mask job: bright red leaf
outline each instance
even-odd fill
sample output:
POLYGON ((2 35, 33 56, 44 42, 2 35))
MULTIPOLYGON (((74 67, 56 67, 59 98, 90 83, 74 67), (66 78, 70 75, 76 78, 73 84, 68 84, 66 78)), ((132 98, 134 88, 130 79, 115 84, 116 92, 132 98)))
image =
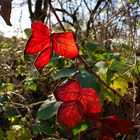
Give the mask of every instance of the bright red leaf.
MULTIPOLYGON (((58 101, 62 101, 68 103, 66 102, 70 102, 74 101, 73 102, 77 101, 81 103, 81 106, 84 113, 83 114, 83 118, 87 117, 87 115, 88 115, 92 116, 91 115, 95 117, 99 116, 101 112, 101 106, 99 102, 99 98, 94 89, 90 88, 82 88, 82 86, 76 81, 72 80, 68 80, 64 82, 61 85, 57 86, 56 90, 55 91, 55 96, 58 101)), ((63 120, 62 120, 58 122, 60 122, 62 121, 63 124, 63 120)), ((61 107, 60 108, 61 110, 61 107)))
POLYGON ((26 45, 25 52, 25 54, 37 54, 42 51, 46 48, 49 47, 50 43, 50 34, 51 34, 50 30, 46 25, 41 22, 36 22, 32 24, 32 34, 28 41, 26 45))
POLYGON ((63 33, 55 33, 51 35, 51 38, 53 46, 54 51, 59 54, 67 58, 70 58, 71 59, 77 56, 78 55, 78 51, 77 47, 78 48, 75 42, 74 36, 72 32, 67 32, 63 33))
POLYGON ((55 94, 55 96, 58 101, 68 102, 69 101, 77 100, 81 102, 84 112, 86 112, 86 114, 90 114, 99 113, 101 112, 101 106, 99 102, 99 98, 94 89, 92 88, 82 88, 82 87, 77 81, 69 80, 61 84, 62 85, 57 86, 55 94))
POLYGON ((96 115, 94 114, 99 115, 101 112, 101 105, 99 101, 100 100, 97 94, 96 95, 96 91, 92 88, 83 88, 80 92, 79 98, 78 99, 82 104, 83 108, 86 113, 86 115, 96 115))
POLYGON ((134 122, 130 120, 118 120, 120 119, 116 116, 109 116, 109 117, 101 119, 98 119, 97 123, 99 123, 99 127, 100 125, 99 129, 102 136, 100 139, 100 140, 104 140, 106 138, 110 138, 110 139, 112 138, 114 140, 115 138, 115 133, 119 133, 129 135, 131 132, 131 130, 134 124, 134 122))
POLYGON ((59 109, 57 117, 58 122, 63 125, 67 127, 72 128, 77 124, 81 122, 83 119, 83 112, 82 107, 80 103, 81 102, 75 101, 71 102, 62 103, 59 109))
POLYGON ((35 65, 38 69, 40 71, 43 69, 47 62, 48 63, 49 62, 52 55, 52 49, 51 51, 50 47, 47 48, 41 53, 40 54, 37 58, 35 62, 35 65))
POLYGON ((36 60, 35 65, 39 72, 41 72, 45 65, 49 62, 52 55, 53 50, 57 53, 64 57, 72 59, 78 55, 78 50, 77 46, 75 42, 74 36, 72 32, 56 33, 51 34, 51 32, 49 28, 44 24, 41 22, 36 22, 32 24, 32 34, 28 41, 26 45, 25 52, 25 54, 36 54, 40 53, 38 58, 36 60))
POLYGON ((58 86, 57 87, 55 91, 55 96, 58 101, 68 102, 69 101, 77 100, 80 94, 81 89, 82 91, 82 87, 77 81, 71 80, 67 80, 65 81, 61 84, 58 86))

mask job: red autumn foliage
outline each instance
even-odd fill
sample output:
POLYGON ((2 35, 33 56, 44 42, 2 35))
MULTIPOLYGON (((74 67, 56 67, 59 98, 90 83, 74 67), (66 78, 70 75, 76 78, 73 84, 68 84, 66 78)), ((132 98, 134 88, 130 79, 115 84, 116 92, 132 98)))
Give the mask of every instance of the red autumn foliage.
POLYGON ((98 126, 99 124, 99 129, 101 136, 100 140, 115 140, 115 133, 119 133, 128 135, 132 132, 131 131, 132 126, 133 128, 134 122, 130 120, 118 120, 120 119, 116 116, 110 116, 106 118, 99 118, 97 121, 98 126))
POLYGON ((83 113, 84 113, 80 102, 78 101, 71 101, 73 102, 68 102, 62 103, 59 109, 58 114, 58 118, 57 118, 59 123, 67 127, 73 128, 75 125, 76 124, 80 123, 83 119, 83 113))
POLYGON ((94 89, 90 88, 82 88, 82 86, 76 81, 72 80, 68 80, 57 86, 57 87, 55 91, 55 96, 58 101, 62 101, 63 102, 59 109, 57 117, 59 123, 67 127, 72 128, 83 120, 85 120, 93 124, 97 124, 96 125, 100 132, 101 138, 100 136, 99 140, 115 140, 116 133, 126 134, 126 135, 130 134, 130 131, 134 124, 133 121, 129 120, 118 120, 120 119, 116 116, 110 116, 106 118, 101 118, 100 113, 101 115, 101 106, 99 102, 99 98, 94 89))
POLYGON ((49 62, 53 52, 54 51, 62 56, 66 57, 67 58, 71 59, 77 56, 78 54, 78 50, 77 46, 75 42, 74 36, 72 32, 56 33, 51 34, 51 32, 49 28, 44 24, 41 22, 36 22, 32 24, 32 34, 28 41, 26 45, 25 52, 25 54, 39 54, 35 62, 35 65, 39 72, 41 72, 45 65, 49 62))
POLYGON ((82 112, 82 117, 80 117, 84 119, 88 114, 89 114, 95 117, 99 116, 101 112, 101 106, 99 102, 99 98, 94 89, 90 88, 82 88, 82 87, 77 81, 69 80, 64 82, 60 85, 58 86, 57 87, 55 91, 55 96, 58 101, 62 101, 64 102, 61 107, 60 105, 58 116, 58 121, 62 124, 68 127, 70 127, 74 126, 81 121, 75 121, 76 118, 74 118, 73 122, 72 121, 66 121, 65 122, 65 118, 67 118, 69 117, 67 113, 65 115, 64 112, 62 110, 62 106, 66 106, 65 107, 68 113, 69 112, 73 112, 73 110, 79 110, 74 112, 78 114, 75 114, 74 117, 81 115, 82 112), (75 103, 79 102, 81 107, 82 108, 77 107, 77 105, 76 106, 76 108, 74 107, 75 103), (70 104, 68 103, 74 104, 73 107, 74 108, 67 106, 70 104), (62 120, 62 116, 65 116, 64 119, 63 118, 62 120), (80 110, 82 109, 83 111, 80 110), (71 124, 71 122, 73 123, 71 124), (64 104, 66 105, 63 105, 64 104))
MULTIPOLYGON (((58 122, 62 125, 66 127, 72 128, 79 123, 84 120, 85 120, 93 124, 97 127, 100 132, 100 136, 99 140, 115 140, 116 133, 126 134, 126 135, 130 134, 130 131, 134 124, 133 121, 129 120, 120 120, 115 116, 110 116, 106 118, 101 118, 101 105, 99 101, 99 97, 98 96, 93 88, 82 88, 82 86, 76 81, 72 80, 68 80, 56 87, 55 92, 55 96, 58 101, 62 101, 63 102, 59 108, 57 116, 58 122)), ((25 50, 25 54, 39 54, 35 62, 35 65, 39 72, 41 72, 45 65, 49 62, 54 51, 59 54, 65 57, 70 59, 74 58, 79 55, 78 54, 78 50, 77 46, 75 42, 74 36, 72 32, 56 33, 51 34, 50 30, 47 26, 40 22, 36 22, 32 24, 32 34, 30 38, 27 43, 25 50)))

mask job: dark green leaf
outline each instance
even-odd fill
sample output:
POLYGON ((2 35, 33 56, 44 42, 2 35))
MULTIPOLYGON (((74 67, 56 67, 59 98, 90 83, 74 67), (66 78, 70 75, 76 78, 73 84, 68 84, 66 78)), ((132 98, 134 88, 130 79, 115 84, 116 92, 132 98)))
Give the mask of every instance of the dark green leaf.
POLYGON ((50 135, 52 134, 52 130, 51 127, 46 124, 34 124, 32 125, 33 133, 34 135, 38 135, 40 133, 44 133, 50 135))
POLYGON ((75 73, 74 69, 72 68, 62 68, 64 69, 60 69, 54 76, 54 77, 56 80, 61 78, 68 77, 72 77, 75 73))
POLYGON ((8 110, 7 108, 5 112, 8 117, 12 117, 16 115, 20 115, 17 109, 13 108, 8 108, 8 110))
POLYGON ((42 104, 42 105, 39 109, 37 113, 37 119, 44 120, 50 119, 51 118, 55 115, 57 114, 59 106, 61 105, 61 102, 52 102, 50 103, 46 102, 42 104))
POLYGON ((99 83, 97 79, 94 78, 96 77, 94 77, 86 71, 82 69, 80 69, 80 71, 78 75, 78 77, 79 81, 83 88, 93 88, 97 91, 95 92, 100 92, 100 88, 99 83))
POLYGON ((128 71, 129 71, 130 68, 131 70, 131 66, 127 64, 123 63, 119 61, 113 60, 113 61, 110 66, 110 69, 118 73, 123 74, 128 71))
POLYGON ((113 77, 114 73, 114 71, 109 69, 108 69, 106 73, 106 80, 107 84, 109 84, 110 86, 111 82, 111 78, 113 77))
POLYGON ((96 50, 98 46, 99 45, 89 42, 88 42, 85 47, 86 47, 87 51, 92 52, 96 50))

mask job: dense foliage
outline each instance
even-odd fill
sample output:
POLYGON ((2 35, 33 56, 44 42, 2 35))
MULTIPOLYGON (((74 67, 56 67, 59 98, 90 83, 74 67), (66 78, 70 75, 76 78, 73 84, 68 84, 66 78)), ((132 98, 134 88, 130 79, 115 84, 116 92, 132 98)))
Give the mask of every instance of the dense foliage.
MULTIPOLYGON (((100 139, 115 139, 119 140, 126 139, 139 139, 140 135, 140 131, 139 127, 140 121, 140 83, 140 63, 139 48, 136 42, 138 38, 131 38, 129 43, 123 39, 123 34, 117 41, 117 36, 110 38, 108 29, 108 36, 104 37, 102 33, 97 31, 98 24, 94 29, 92 24, 91 28, 86 30, 79 28, 83 26, 82 19, 68 20, 68 21, 73 23, 73 27, 68 25, 66 21, 64 25, 66 31, 74 31, 75 35, 75 40, 72 32, 63 33, 59 34, 60 27, 55 25, 53 31, 58 32, 51 34, 49 28, 40 22, 37 25, 38 22, 32 24, 32 29, 26 29, 25 33, 28 39, 32 31, 32 35, 28 41, 26 39, 14 37, 10 38, 0 37, 0 110, 0 140, 29 140, 33 139, 40 140, 50 140, 77 139, 81 140, 100 139), (75 59, 66 59, 76 57, 78 54, 77 49, 79 49, 79 56, 75 59), (33 56, 28 56, 24 54, 36 54, 33 56), (67 50, 72 49, 72 52, 67 53, 67 50), (95 37, 91 36, 96 32, 95 37), (36 45, 36 50, 32 49, 36 45), (40 54, 45 54, 42 58, 40 54), (43 58, 47 56, 47 61, 43 58), (47 32, 47 41, 45 35, 47 32), (53 50, 58 53, 52 53, 53 50), (35 55, 41 52, 38 57, 37 55, 35 55), (42 29, 39 33, 38 29, 42 29), (39 65, 35 64, 39 61, 39 65), (49 45, 49 51, 47 49, 49 45), (61 52, 59 49, 61 46, 61 52), (36 68, 34 67, 34 61, 36 68), (101 34, 102 38, 99 37, 101 34), (78 45, 76 45, 76 40, 78 45)), ((61 8, 57 8, 54 10, 64 12, 63 19, 66 20, 64 6, 74 1, 67 1, 63 6, 60 0, 61 8)), ((129 8, 135 6, 136 2, 134 1, 130 1, 125 3, 129 8)), ((111 24, 110 27, 106 27, 113 33, 112 26, 111 24)), ((109 9, 111 4, 106 2, 108 8, 109 9)), ((109 17, 113 11, 108 12, 109 17)), ((88 4, 86 8, 90 11, 88 4)), ((72 6, 70 11, 74 10, 72 6)), ((119 33, 122 33, 119 27, 119 33)), ((134 30, 132 32, 137 33, 134 30)), ((82 2, 87 2, 83 0, 82 2)))

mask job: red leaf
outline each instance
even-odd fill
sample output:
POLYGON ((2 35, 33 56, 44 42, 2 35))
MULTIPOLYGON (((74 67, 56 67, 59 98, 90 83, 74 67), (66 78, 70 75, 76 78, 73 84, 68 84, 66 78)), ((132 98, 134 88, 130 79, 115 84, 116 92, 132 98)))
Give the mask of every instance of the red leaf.
POLYGON ((26 45, 25 52, 25 54, 37 54, 42 51, 48 47, 49 47, 50 43, 50 37, 49 39, 50 33, 50 31, 48 27, 41 22, 36 22, 32 24, 32 34, 28 41, 26 45))
POLYGON ((77 98, 78 98, 80 94, 80 90, 82 90, 82 89, 81 85, 77 82, 73 80, 67 80, 65 81, 61 84, 58 86, 57 87, 55 91, 55 96, 58 101, 68 102, 69 101, 77 100, 77 98))
POLYGON ((78 99, 82 104, 83 108, 86 113, 86 115, 91 114, 100 114, 101 112, 101 106, 99 102, 99 98, 94 89, 92 88, 84 88, 82 89, 80 94, 81 94, 78 99))
POLYGON ((26 45, 25 52, 25 54, 37 54, 41 52, 42 53, 38 56, 41 57, 36 59, 38 60, 39 59, 39 64, 38 66, 38 62, 35 62, 35 65, 37 69, 38 69, 40 73, 44 67, 49 61, 50 60, 49 55, 51 58, 50 51, 46 51, 45 52, 46 48, 50 47, 52 53, 53 51, 53 50, 59 54, 67 58, 69 58, 71 59, 77 56, 78 54, 78 50, 77 46, 75 42, 74 36, 72 32, 57 33, 51 34, 51 32, 49 28, 44 24, 41 22, 36 22, 32 24, 32 34, 28 41, 26 45), (48 58, 43 58, 46 56, 42 54, 45 53, 49 52, 48 56, 47 56, 48 58), (45 61, 43 60, 45 59, 45 61))
POLYGON ((90 88, 82 88, 80 84, 78 82, 71 80, 67 80, 69 81, 66 81, 60 85, 58 86, 57 87, 55 91, 55 96, 58 101, 62 101, 64 102, 76 100, 80 101, 82 105, 83 109, 86 114, 90 114, 99 113, 101 112, 101 106, 99 102, 99 98, 94 89, 90 88))
POLYGON ((37 58, 35 62, 35 65, 39 72, 41 72, 45 65, 49 62, 52 55, 52 50, 49 46, 48 49, 47 47, 44 51, 43 50, 37 58))
POLYGON ((0 14, 5 21, 7 25, 12 26, 11 22, 10 21, 11 12, 12 6, 11 7, 12 0, 0 0, 0 4, 1 6, 0 10, 0 14))
POLYGON ((117 139, 112 137, 106 136, 104 136, 98 139, 99 140, 115 140, 117 139))
MULTIPOLYGON (((90 115, 90 116, 94 117, 98 117, 100 115, 101 111, 101 106, 99 102, 99 98, 94 90, 95 89, 89 88, 82 88, 80 84, 76 81, 70 80, 68 80, 64 82, 61 85, 57 86, 57 87, 55 91, 55 96, 58 101, 69 102, 73 101, 77 101, 81 103, 81 105, 83 112, 84 112, 83 117, 84 118, 90 115)), ((63 124, 63 119, 62 122, 63 124)), ((61 122, 60 120, 59 122, 61 122)))
POLYGON ((67 32, 63 33, 56 33, 52 34, 52 35, 51 37, 54 50, 54 51, 63 56, 67 58, 71 58, 69 59, 76 57, 78 53, 78 51, 77 46, 75 42, 73 33, 71 32, 67 32))
POLYGON ((59 108, 57 117, 58 121, 60 124, 70 128, 72 128, 77 124, 81 122, 83 118, 83 114, 82 116, 83 113, 80 103, 81 102, 75 101, 71 102, 62 103, 60 107, 59 108))
POLYGON ((98 120, 99 124, 100 122, 101 128, 99 129, 103 137, 104 136, 108 136, 112 137, 111 133, 112 135, 115 131, 115 133, 119 133, 129 135, 134 124, 134 122, 130 120, 120 120, 116 117, 118 116, 111 116, 106 118, 100 119, 98 120))

